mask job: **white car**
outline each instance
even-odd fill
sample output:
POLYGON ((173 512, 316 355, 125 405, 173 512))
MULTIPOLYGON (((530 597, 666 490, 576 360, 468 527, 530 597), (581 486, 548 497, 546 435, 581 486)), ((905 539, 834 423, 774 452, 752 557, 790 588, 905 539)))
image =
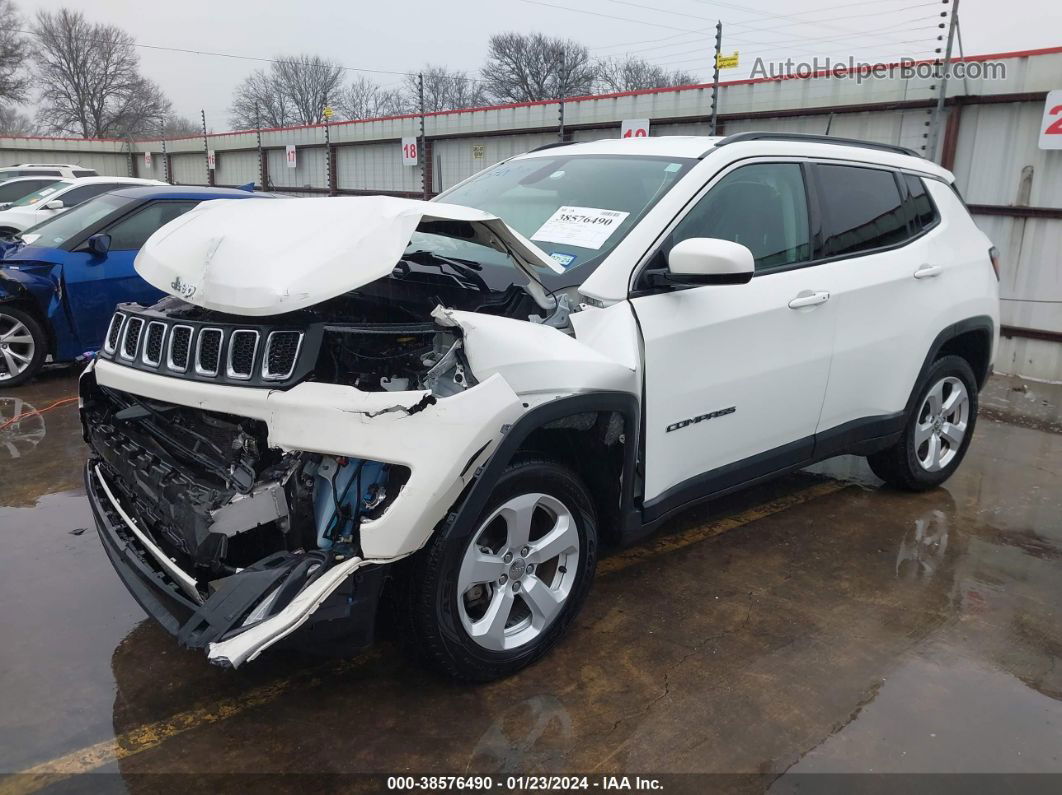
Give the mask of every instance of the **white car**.
POLYGON ((0 239, 12 237, 64 211, 98 195, 123 187, 135 185, 165 185, 162 181, 123 177, 85 177, 76 179, 65 179, 53 182, 15 201, 6 209, 0 211, 0 239))
POLYGON ((13 202, 25 196, 38 190, 54 184, 59 180, 55 177, 43 176, 39 177, 18 177, 6 180, 0 182, 0 210, 6 209, 13 202))
POLYGON ((16 177, 27 176, 50 176, 67 179, 98 176, 98 171, 73 164, 39 163, 24 163, 12 166, 0 167, 0 182, 16 177))
POLYGON ((86 487, 103 543, 118 573, 138 601, 186 646, 204 648, 212 662, 237 667, 283 639, 370 641, 382 590, 390 590, 401 630, 431 663, 459 679, 484 680, 512 673, 544 654, 565 631, 589 590, 601 540, 632 543, 690 505, 841 453, 864 454, 885 482, 904 489, 931 489, 955 472, 973 436, 979 391, 991 369, 998 329, 998 277, 991 242, 975 227, 946 170, 901 148, 817 136, 747 133, 733 136, 612 140, 548 147, 492 166, 430 202, 374 197, 209 203, 161 229, 146 242, 135 264, 143 279, 172 295, 153 307, 120 305, 98 357, 82 378, 83 415, 91 448, 86 487))

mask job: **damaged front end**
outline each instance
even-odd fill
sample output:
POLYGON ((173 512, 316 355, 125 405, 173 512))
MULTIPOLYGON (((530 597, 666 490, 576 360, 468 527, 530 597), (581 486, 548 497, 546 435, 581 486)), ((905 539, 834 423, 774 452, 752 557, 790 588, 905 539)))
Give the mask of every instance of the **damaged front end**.
POLYGON ((390 564, 418 548, 454 500, 519 410, 520 402, 499 376, 479 384, 468 367, 460 331, 425 320, 384 321, 404 317, 403 300, 393 290, 388 302, 350 294, 297 313, 256 319, 220 314, 169 297, 153 307, 119 306, 96 364, 82 378, 81 395, 84 432, 93 452, 86 474, 87 487, 107 553, 140 604, 187 647, 207 649, 213 662, 236 666, 304 626, 299 642, 317 638, 357 648, 372 641, 377 601, 390 564))
MULTIPOLYGON (((214 661, 238 666, 246 657, 235 643, 229 651, 223 642, 277 617, 316 584, 322 593, 310 628, 315 637, 360 646, 371 641, 376 602, 383 580, 383 566, 366 564, 359 542, 360 523, 380 517, 408 478, 409 468, 380 462, 269 448, 264 422, 139 398, 99 385, 91 372, 82 381, 82 403, 88 438, 95 455, 86 469, 86 484, 100 530, 113 562, 142 606, 189 648, 210 648, 214 661), (359 573, 326 594, 321 581, 337 568, 359 573)), ((301 614, 275 621, 268 638, 273 643, 299 626, 301 614)))
MULTIPOLYGON (((354 648, 371 642, 380 592, 393 564, 420 549, 461 499, 514 423, 535 402, 589 388, 636 389, 636 366, 616 360, 609 347, 635 333, 633 319, 625 306, 568 323, 568 301, 554 301, 531 276, 549 259, 494 217, 478 211, 419 202, 338 200, 307 216, 318 266, 313 279, 295 276, 288 252, 258 248, 277 209, 222 207, 193 211, 151 237, 137 261, 138 272, 172 294, 154 306, 119 305, 97 358, 81 378, 81 408, 86 440, 92 449, 85 480, 103 545, 123 581, 141 605, 185 646, 206 649, 212 662, 236 667, 298 631, 299 643, 316 638, 354 648), (521 264, 519 270, 494 270, 409 243, 413 234, 468 241, 521 264), (588 345, 574 340, 572 327, 581 325, 588 345), (522 271, 532 283, 518 286, 512 274, 522 271), (254 263, 265 263, 255 287, 254 263)), ((312 200, 291 200, 300 213, 312 200)))

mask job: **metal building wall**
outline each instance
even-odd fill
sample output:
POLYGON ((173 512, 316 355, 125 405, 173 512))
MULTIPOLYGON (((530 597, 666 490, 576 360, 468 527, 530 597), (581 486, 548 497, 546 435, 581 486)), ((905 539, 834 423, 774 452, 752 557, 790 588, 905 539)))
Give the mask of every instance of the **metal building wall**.
POLYGON ((217 185, 236 186, 258 182, 258 157, 255 151, 216 152, 215 182, 217 185))
MULTIPOLYGON (((1008 66, 1005 80, 951 80, 936 159, 951 168, 976 220, 1003 253, 1001 282, 1003 335, 996 368, 1062 382, 1062 271, 1058 253, 1062 239, 1062 153, 1037 149, 1037 131, 1047 90, 1062 87, 1062 47, 1048 50, 992 56, 1008 66)), ((326 132, 335 173, 330 174, 325 127, 319 125, 280 130, 245 131, 169 140, 170 180, 176 183, 237 185, 259 180, 258 142, 262 145, 269 187, 295 195, 318 195, 329 192, 384 192, 418 196, 422 193, 422 167, 402 165, 400 139, 420 132, 418 116, 330 124, 326 132), (207 146, 217 152, 216 172, 209 176, 204 159, 207 146), (297 146, 298 168, 286 167, 284 146, 297 146)), ((818 77, 807 79, 735 82, 721 86, 721 133, 754 130, 824 133, 828 123, 833 135, 897 144, 921 150, 937 89, 936 80, 891 78, 865 81, 818 77)), ((428 114, 423 121, 427 142, 421 155, 429 192, 436 193, 503 159, 558 140, 558 102, 542 102, 428 114)), ((622 118, 650 118, 652 135, 707 135, 710 87, 628 93, 566 101, 564 109, 566 139, 580 141, 618 136, 622 118)), ((102 174, 127 175, 130 167, 128 142, 0 138, 0 164, 28 161, 75 162, 97 169, 102 174)), ((165 178, 161 141, 136 142, 133 165, 138 176, 165 178), (143 151, 154 153, 152 169, 143 166, 143 151)))

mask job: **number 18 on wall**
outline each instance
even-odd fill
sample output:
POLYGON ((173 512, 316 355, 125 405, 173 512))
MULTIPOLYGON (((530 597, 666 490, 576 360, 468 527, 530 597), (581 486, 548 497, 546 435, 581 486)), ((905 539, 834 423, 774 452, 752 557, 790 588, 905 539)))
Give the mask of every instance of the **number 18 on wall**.
POLYGON ((419 155, 417 138, 413 137, 404 137, 401 139, 402 149, 402 159, 403 165, 410 166, 414 166, 418 165, 418 159, 419 155))

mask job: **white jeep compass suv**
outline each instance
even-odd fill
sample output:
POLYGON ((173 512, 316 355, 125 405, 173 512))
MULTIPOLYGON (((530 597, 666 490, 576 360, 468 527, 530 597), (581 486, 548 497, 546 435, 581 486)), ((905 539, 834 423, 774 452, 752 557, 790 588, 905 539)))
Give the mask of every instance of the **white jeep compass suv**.
POLYGON ((514 672, 544 654, 566 630, 589 591, 601 540, 632 543, 689 505, 840 453, 864 454, 879 477, 895 487, 924 490, 945 481, 959 465, 974 433, 978 392, 990 371, 998 330, 997 276, 991 244, 973 223, 945 170, 901 148, 823 137, 744 132, 724 138, 662 137, 549 146, 494 165, 428 203, 382 196, 206 203, 154 233, 136 260, 140 275, 172 296, 151 307, 120 305, 98 357, 82 378, 82 415, 92 452, 85 476, 100 536, 119 575, 142 606, 186 646, 204 648, 211 661, 236 667, 280 641, 367 644, 378 620, 394 624, 435 665, 459 679, 485 680, 514 672))

